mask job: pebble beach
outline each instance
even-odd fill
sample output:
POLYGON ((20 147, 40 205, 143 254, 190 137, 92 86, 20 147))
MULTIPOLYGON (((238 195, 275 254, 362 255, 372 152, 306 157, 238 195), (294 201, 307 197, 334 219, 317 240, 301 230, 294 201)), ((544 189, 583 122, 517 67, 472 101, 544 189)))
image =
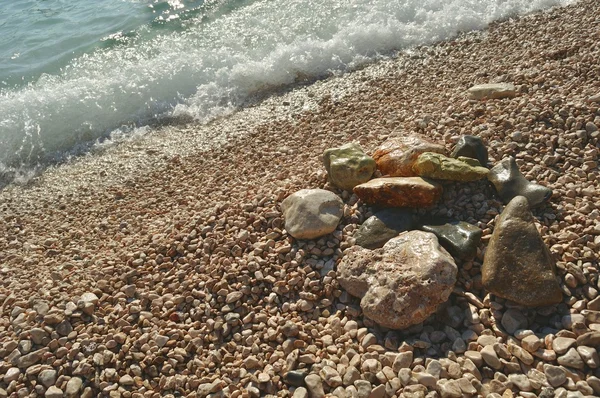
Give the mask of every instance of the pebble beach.
POLYGON ((574 5, 495 23, 483 32, 465 33, 453 40, 411 50, 353 72, 310 84, 300 81, 292 91, 281 92, 210 124, 165 125, 148 134, 50 168, 24 185, 13 184, 0 191, 0 397, 324 397, 600 397, 600 285, 598 255, 600 247, 599 155, 600 139, 600 0, 582 0, 574 5), (386 139, 414 132, 451 148, 465 134, 480 136, 487 144, 491 165, 511 155, 526 178, 553 190, 551 201, 533 211, 539 232, 555 260, 564 300, 559 305, 529 309, 489 294, 482 285, 480 266, 503 204, 487 180, 464 183, 444 183, 443 200, 434 207, 414 211, 420 215, 451 217, 478 226, 484 233, 474 260, 458 261, 458 280, 447 302, 424 322, 403 330, 384 329, 363 315, 358 300, 347 294, 337 281, 336 266, 354 243, 354 232, 374 211, 351 192, 339 190, 329 183, 322 156, 326 149, 357 141, 369 155, 386 139), (336 231, 318 240, 297 240, 286 233, 280 203, 291 194, 305 188, 323 188, 338 194, 344 202, 342 219, 336 231), (519 94, 511 99, 469 100, 465 92, 476 83, 514 83, 519 94))

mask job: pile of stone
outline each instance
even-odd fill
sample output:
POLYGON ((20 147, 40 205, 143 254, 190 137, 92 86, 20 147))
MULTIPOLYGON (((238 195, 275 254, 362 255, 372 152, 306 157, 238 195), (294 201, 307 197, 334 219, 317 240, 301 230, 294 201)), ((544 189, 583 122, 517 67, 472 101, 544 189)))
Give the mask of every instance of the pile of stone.
MULTIPOLYGON (((407 134, 385 141, 370 158, 356 142, 326 150, 323 157, 330 183, 341 190, 352 190, 359 199, 379 210, 364 222, 355 234, 355 246, 346 251, 337 268, 339 284, 350 294, 361 299, 360 304, 364 315, 383 327, 394 329, 404 329, 423 322, 445 303, 455 287, 458 269, 456 262, 474 258, 481 241, 482 232, 478 227, 459 220, 414 216, 412 208, 429 208, 441 200, 443 189, 440 180, 464 182, 488 179, 494 186, 498 195, 507 205, 500 217, 488 245, 481 272, 483 285, 489 292, 523 306, 547 306, 562 302, 562 292, 555 274, 555 264, 535 225, 530 209, 549 200, 553 193, 550 189, 527 180, 519 170, 514 158, 508 157, 488 170, 488 152, 481 137, 461 136, 449 157, 445 147, 414 134, 407 134), (376 174, 383 176, 371 179, 376 174)), ((289 196, 281 204, 287 232, 296 239, 316 239, 335 231, 344 213, 344 202, 333 192, 321 189, 303 189, 289 196)), ((499 92, 506 94, 506 88, 502 87, 499 92)))

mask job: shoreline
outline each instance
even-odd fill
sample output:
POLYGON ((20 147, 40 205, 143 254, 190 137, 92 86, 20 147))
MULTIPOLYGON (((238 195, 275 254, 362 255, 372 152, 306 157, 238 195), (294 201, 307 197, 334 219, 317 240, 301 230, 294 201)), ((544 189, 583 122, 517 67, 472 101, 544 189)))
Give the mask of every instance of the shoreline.
MULTIPOLYGON (((224 396, 292 396, 292 385, 282 378, 297 355, 295 367, 317 375, 325 365, 345 373, 353 356, 359 356, 358 375, 375 389, 395 383, 361 367, 368 358, 392 369, 387 353, 411 352, 410 370, 415 382, 403 383, 395 396, 445 396, 439 378, 468 379, 477 395, 506 396, 541 396, 546 386, 565 397, 600 395, 600 363, 587 362, 581 370, 558 365, 552 342, 556 337, 577 338, 577 331, 564 320, 570 315, 590 331, 600 331, 598 312, 598 251, 600 247, 600 205, 594 199, 599 191, 600 103, 588 100, 600 92, 600 33, 594 26, 600 15, 600 1, 586 0, 573 5, 492 24, 486 31, 470 33, 335 77, 276 96, 207 125, 166 126, 140 140, 133 140, 47 171, 26 187, 10 186, 0 192, 1 225, 0 256, 0 346, 5 358, 14 351, 16 342, 29 339, 31 328, 45 328, 46 338, 29 350, 40 353, 32 371, 20 369, 15 383, 0 380, 0 391, 45 390, 31 385, 43 370, 59 369, 56 387, 65 392, 70 379, 80 378, 86 396, 194 396, 223 391, 224 396), (334 266, 352 244, 352 233, 372 212, 352 195, 331 188, 320 159, 325 149, 357 140, 369 155, 388 137, 414 131, 450 146, 463 134, 480 135, 488 144, 491 164, 513 155, 526 178, 554 189, 550 203, 534 212, 542 237, 556 259, 564 297, 562 304, 537 310, 519 308, 548 353, 528 363, 507 351, 507 346, 520 345, 524 334, 506 334, 499 321, 513 304, 486 294, 481 285, 480 268, 484 251, 502 206, 488 183, 446 184, 443 204, 423 212, 436 216, 453 216, 482 228, 484 237, 474 261, 459 262, 458 283, 446 306, 422 325, 397 332, 378 327, 362 315, 357 299, 349 298, 337 284, 334 266), (328 188, 342 196, 346 211, 337 232, 317 241, 297 241, 286 234, 278 206, 282 199, 301 188, 328 188), (465 92, 471 85, 490 82, 514 82, 520 94, 512 100, 468 101, 465 92), (478 354, 489 339, 499 346, 502 368, 492 369, 478 354), (543 366, 556 366, 566 379, 554 387, 543 366), (95 294, 91 315, 77 305, 83 293, 95 294), (434 359, 444 369, 431 386, 426 371, 434 359), (71 331, 58 333, 57 326, 67 323, 71 331), (466 349, 457 353, 456 339, 461 339, 466 349), (453 314, 462 319, 457 323, 447 319, 453 314)), ((15 366, 0 359, 0 376, 15 366)))

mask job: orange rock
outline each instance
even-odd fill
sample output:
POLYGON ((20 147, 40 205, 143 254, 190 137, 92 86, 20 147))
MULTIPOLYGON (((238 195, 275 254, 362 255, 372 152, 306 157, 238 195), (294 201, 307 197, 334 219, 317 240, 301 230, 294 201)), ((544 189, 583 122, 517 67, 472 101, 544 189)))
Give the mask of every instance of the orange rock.
POLYGON ((378 168, 383 175, 394 177, 406 177, 417 176, 412 167, 415 162, 420 155, 425 152, 433 152, 448 155, 444 146, 430 141, 416 134, 407 134, 407 135, 388 139, 377 149, 373 155, 378 168))
POLYGON ((358 185, 353 189, 356 194, 363 202, 379 205, 385 207, 429 207, 436 203, 440 198, 442 194, 442 186, 434 181, 417 177, 390 177, 388 178, 379 178, 371 180, 366 183, 358 185))

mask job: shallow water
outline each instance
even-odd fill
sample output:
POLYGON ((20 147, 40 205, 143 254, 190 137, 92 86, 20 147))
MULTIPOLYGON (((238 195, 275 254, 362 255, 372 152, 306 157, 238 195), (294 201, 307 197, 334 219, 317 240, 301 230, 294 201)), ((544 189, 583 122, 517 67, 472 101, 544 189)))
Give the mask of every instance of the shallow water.
POLYGON ((571 2, 567 0, 506 1, 441 0, 337 0, 326 2, 306 0, 225 0, 190 1, 112 0, 24 0, 0 3, 0 82, 0 172, 12 176, 28 176, 47 163, 53 162, 105 139, 144 133, 145 125, 168 118, 193 118, 202 122, 227 114, 256 96, 304 79, 311 80, 346 71, 408 47, 443 40, 463 31, 483 28, 491 21, 571 2))

